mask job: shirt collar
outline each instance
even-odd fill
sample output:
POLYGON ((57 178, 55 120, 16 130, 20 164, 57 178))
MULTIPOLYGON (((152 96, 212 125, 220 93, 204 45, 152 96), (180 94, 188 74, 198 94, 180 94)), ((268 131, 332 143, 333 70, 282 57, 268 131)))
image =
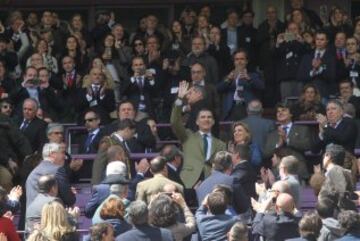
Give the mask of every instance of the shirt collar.
POLYGON ((167 164, 170 168, 176 172, 177 172, 177 168, 172 164, 171 163, 167 163, 167 164))

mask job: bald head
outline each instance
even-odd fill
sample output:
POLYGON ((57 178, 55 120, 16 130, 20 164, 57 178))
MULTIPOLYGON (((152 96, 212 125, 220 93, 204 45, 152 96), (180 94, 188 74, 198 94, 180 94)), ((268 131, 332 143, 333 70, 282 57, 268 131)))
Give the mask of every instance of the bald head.
POLYGON ((280 193, 276 200, 276 205, 279 211, 288 212, 293 212, 295 205, 293 197, 289 194, 285 193, 280 193))

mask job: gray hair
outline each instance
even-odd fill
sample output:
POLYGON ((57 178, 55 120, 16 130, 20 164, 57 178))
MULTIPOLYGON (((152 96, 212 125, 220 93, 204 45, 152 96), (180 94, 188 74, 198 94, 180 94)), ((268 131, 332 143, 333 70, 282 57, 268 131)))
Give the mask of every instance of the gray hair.
POLYGON ((109 163, 108 163, 106 167, 106 176, 112 175, 116 174, 126 176, 127 174, 127 167, 125 163, 121 161, 113 161, 109 163))
POLYGON ((222 172, 224 172, 230 168, 231 168, 232 164, 232 157, 230 153, 226 151, 220 151, 216 153, 212 164, 213 169, 222 172))
POLYGON ((249 115, 260 115, 263 111, 263 109, 262 104, 260 100, 254 100, 250 101, 247 107, 247 111, 249 115))
POLYGON ((289 174, 295 175, 297 174, 298 160, 295 156, 291 155, 290 156, 286 156, 281 159, 281 163, 286 169, 289 174))
POLYGON ((37 99, 33 98, 28 98, 24 100, 23 104, 26 102, 32 102, 34 105, 36 110, 40 109, 39 108, 39 103, 37 99))
POLYGON ((48 135, 55 131, 56 130, 61 130, 59 131, 64 132, 64 128, 62 124, 58 123, 49 123, 47 129, 47 133, 46 131, 47 135, 48 135))
POLYGON ((140 200, 135 200, 137 201, 132 202, 128 208, 128 217, 130 221, 133 225, 139 225, 148 223, 148 208, 145 202, 140 200))
POLYGON ((43 148, 42 151, 42 155, 43 159, 47 159, 50 155, 52 153, 56 152, 60 152, 62 149, 61 145, 57 143, 46 143, 43 148))
POLYGON ((127 190, 127 185, 123 184, 114 184, 110 185, 110 193, 113 194, 114 194, 120 197, 125 197, 127 196, 128 188, 127 190))

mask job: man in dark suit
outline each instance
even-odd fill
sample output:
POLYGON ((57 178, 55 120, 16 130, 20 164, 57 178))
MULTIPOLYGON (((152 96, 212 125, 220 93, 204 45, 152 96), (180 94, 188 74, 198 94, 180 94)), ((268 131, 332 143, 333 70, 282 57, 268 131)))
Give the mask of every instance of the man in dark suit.
POLYGON ((295 204, 292 196, 286 193, 280 193, 276 199, 276 212, 272 212, 264 213, 267 211, 266 208, 262 210, 258 210, 258 212, 255 217, 252 226, 252 233, 255 235, 264 237, 265 240, 270 241, 277 241, 284 240, 297 237, 299 236, 298 229, 298 223, 301 218, 298 213, 294 216, 294 210, 295 204))
POLYGON ((45 204, 55 200, 62 202, 58 197, 58 185, 56 179, 54 175, 45 175, 39 177, 38 183, 38 187, 39 193, 26 209, 26 230, 31 232, 34 228, 34 225, 40 223, 42 209, 45 204))
POLYGON ((40 152, 42 147, 46 141, 46 131, 47 123, 36 116, 38 108, 39 108, 38 103, 35 99, 29 98, 24 101, 23 106, 23 120, 19 124, 19 128, 22 132, 27 138, 31 144, 33 152, 37 151, 40 152))
POLYGON ((330 100, 327 105, 326 110, 326 116, 319 114, 317 116, 317 121, 319 124, 319 134, 314 147, 314 151, 323 150, 329 143, 337 144, 342 146, 351 153, 354 153, 354 149, 357 135, 358 132, 356 124, 353 119, 347 117, 343 117, 344 111, 343 106, 341 102, 337 100, 330 100))
POLYGON ((230 9, 227 13, 227 27, 222 29, 221 34, 221 40, 229 47, 231 55, 232 54, 239 48, 239 42, 240 38, 239 36, 240 32, 239 21, 239 17, 237 11, 234 9, 230 9))
MULTIPOLYGON (((249 161, 250 155, 250 150, 247 145, 237 144, 234 148, 232 155, 232 160, 233 168, 231 174, 231 176, 235 179, 235 183, 242 186, 243 189, 248 197, 256 198, 255 185, 257 180, 256 173, 249 161)), ((234 202, 235 211, 238 204, 234 202)))
POLYGON ((335 92, 336 88, 335 80, 336 74, 336 61, 335 57, 328 48, 328 38, 326 32, 317 32, 315 39, 315 50, 312 52, 303 56, 302 60, 298 69, 297 77, 297 81, 304 83, 313 82, 317 87, 320 93, 323 98, 327 98, 335 92))
POLYGON ((160 155, 166 158, 167 162, 167 175, 169 179, 183 186, 185 185, 181 179, 180 174, 182 166, 183 160, 183 153, 174 145, 167 145, 162 148, 160 155))
POLYGON ((232 164, 232 157, 230 153, 223 151, 219 151, 215 156, 212 165, 212 172, 210 176, 204 180, 196 190, 198 202, 200 204, 202 203, 207 195, 212 192, 215 186, 220 184, 228 186, 232 190, 233 194, 233 204, 237 206, 236 210, 239 214, 244 213, 249 210, 250 204, 250 200, 242 186, 235 183, 234 177, 230 175, 232 164))
POLYGON ((349 103, 353 105, 356 111, 356 119, 360 119, 360 97, 353 95, 354 89, 354 83, 351 81, 347 79, 344 79, 339 82, 339 97, 338 97, 343 104, 349 103))
POLYGON ((128 217, 133 225, 133 229, 130 230, 116 237, 116 241, 127 241, 129 240, 136 241, 153 240, 172 241, 174 240, 171 231, 161 228, 154 227, 149 225, 148 222, 149 217, 148 216, 148 209, 146 203, 142 201, 135 201, 130 204, 127 210, 128 217))
POLYGON ((275 129, 275 122, 272 120, 263 118, 262 116, 263 108, 262 103, 258 100, 253 100, 251 101, 250 101, 247 107, 247 117, 241 120, 243 122, 248 125, 249 128, 251 132, 252 142, 260 146, 261 150, 262 151, 263 151, 265 144, 266 138, 269 133, 275 129))
POLYGON ((58 196, 66 206, 71 206, 75 203, 76 199, 75 193, 70 185, 69 180, 64 167, 65 157, 65 151, 61 145, 56 143, 46 143, 43 148, 43 159, 39 165, 31 172, 26 181, 26 207, 29 207, 30 203, 35 199, 39 192, 38 185, 38 181, 39 177, 44 175, 51 174, 55 175, 56 180, 59 188, 58 192, 58 196))
POLYGON ((78 91, 78 95, 77 110, 83 113, 87 108, 91 107, 98 113, 103 123, 109 123, 110 119, 109 113, 115 110, 115 99, 113 90, 109 89, 105 86, 105 77, 100 68, 92 68, 90 72, 90 79, 91 85, 78 91))
POLYGON ((312 140, 310 131, 307 126, 299 125, 295 125, 292 121, 293 114, 292 114, 290 105, 283 103, 279 103, 276 108, 277 112, 276 117, 279 124, 278 128, 269 133, 266 139, 264 150, 264 157, 267 159, 271 158, 274 152, 275 148, 283 147, 285 146, 291 149, 292 151, 291 155, 294 155, 299 161, 299 171, 298 171, 300 178, 308 178, 308 173, 305 161, 304 155, 304 151, 310 150, 312 146, 312 140))
POLYGON ((153 114, 153 109, 151 96, 156 92, 156 86, 158 81, 155 77, 155 73, 151 72, 150 70, 146 70, 146 66, 143 58, 139 57, 135 57, 132 61, 132 70, 134 74, 128 80, 124 85, 122 89, 122 95, 126 96, 128 100, 133 101, 137 107, 137 111, 145 113, 151 115, 153 114))
POLYGON ((84 119, 87 132, 86 138, 82 138, 79 149, 79 153, 97 153, 99 143, 102 137, 103 136, 102 131, 99 126, 100 124, 100 119, 97 113, 93 110, 88 110, 90 111, 85 112, 84 119))

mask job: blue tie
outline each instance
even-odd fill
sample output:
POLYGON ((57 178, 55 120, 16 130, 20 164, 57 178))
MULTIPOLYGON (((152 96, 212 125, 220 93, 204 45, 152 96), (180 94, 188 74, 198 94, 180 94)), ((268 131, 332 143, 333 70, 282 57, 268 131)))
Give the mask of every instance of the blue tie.
POLYGON ((208 148, 208 143, 207 139, 208 135, 207 134, 203 134, 203 140, 204 150, 205 160, 206 160, 208 148))
POLYGON ((87 154, 90 150, 90 148, 94 134, 95 133, 89 133, 85 142, 85 150, 87 154))

